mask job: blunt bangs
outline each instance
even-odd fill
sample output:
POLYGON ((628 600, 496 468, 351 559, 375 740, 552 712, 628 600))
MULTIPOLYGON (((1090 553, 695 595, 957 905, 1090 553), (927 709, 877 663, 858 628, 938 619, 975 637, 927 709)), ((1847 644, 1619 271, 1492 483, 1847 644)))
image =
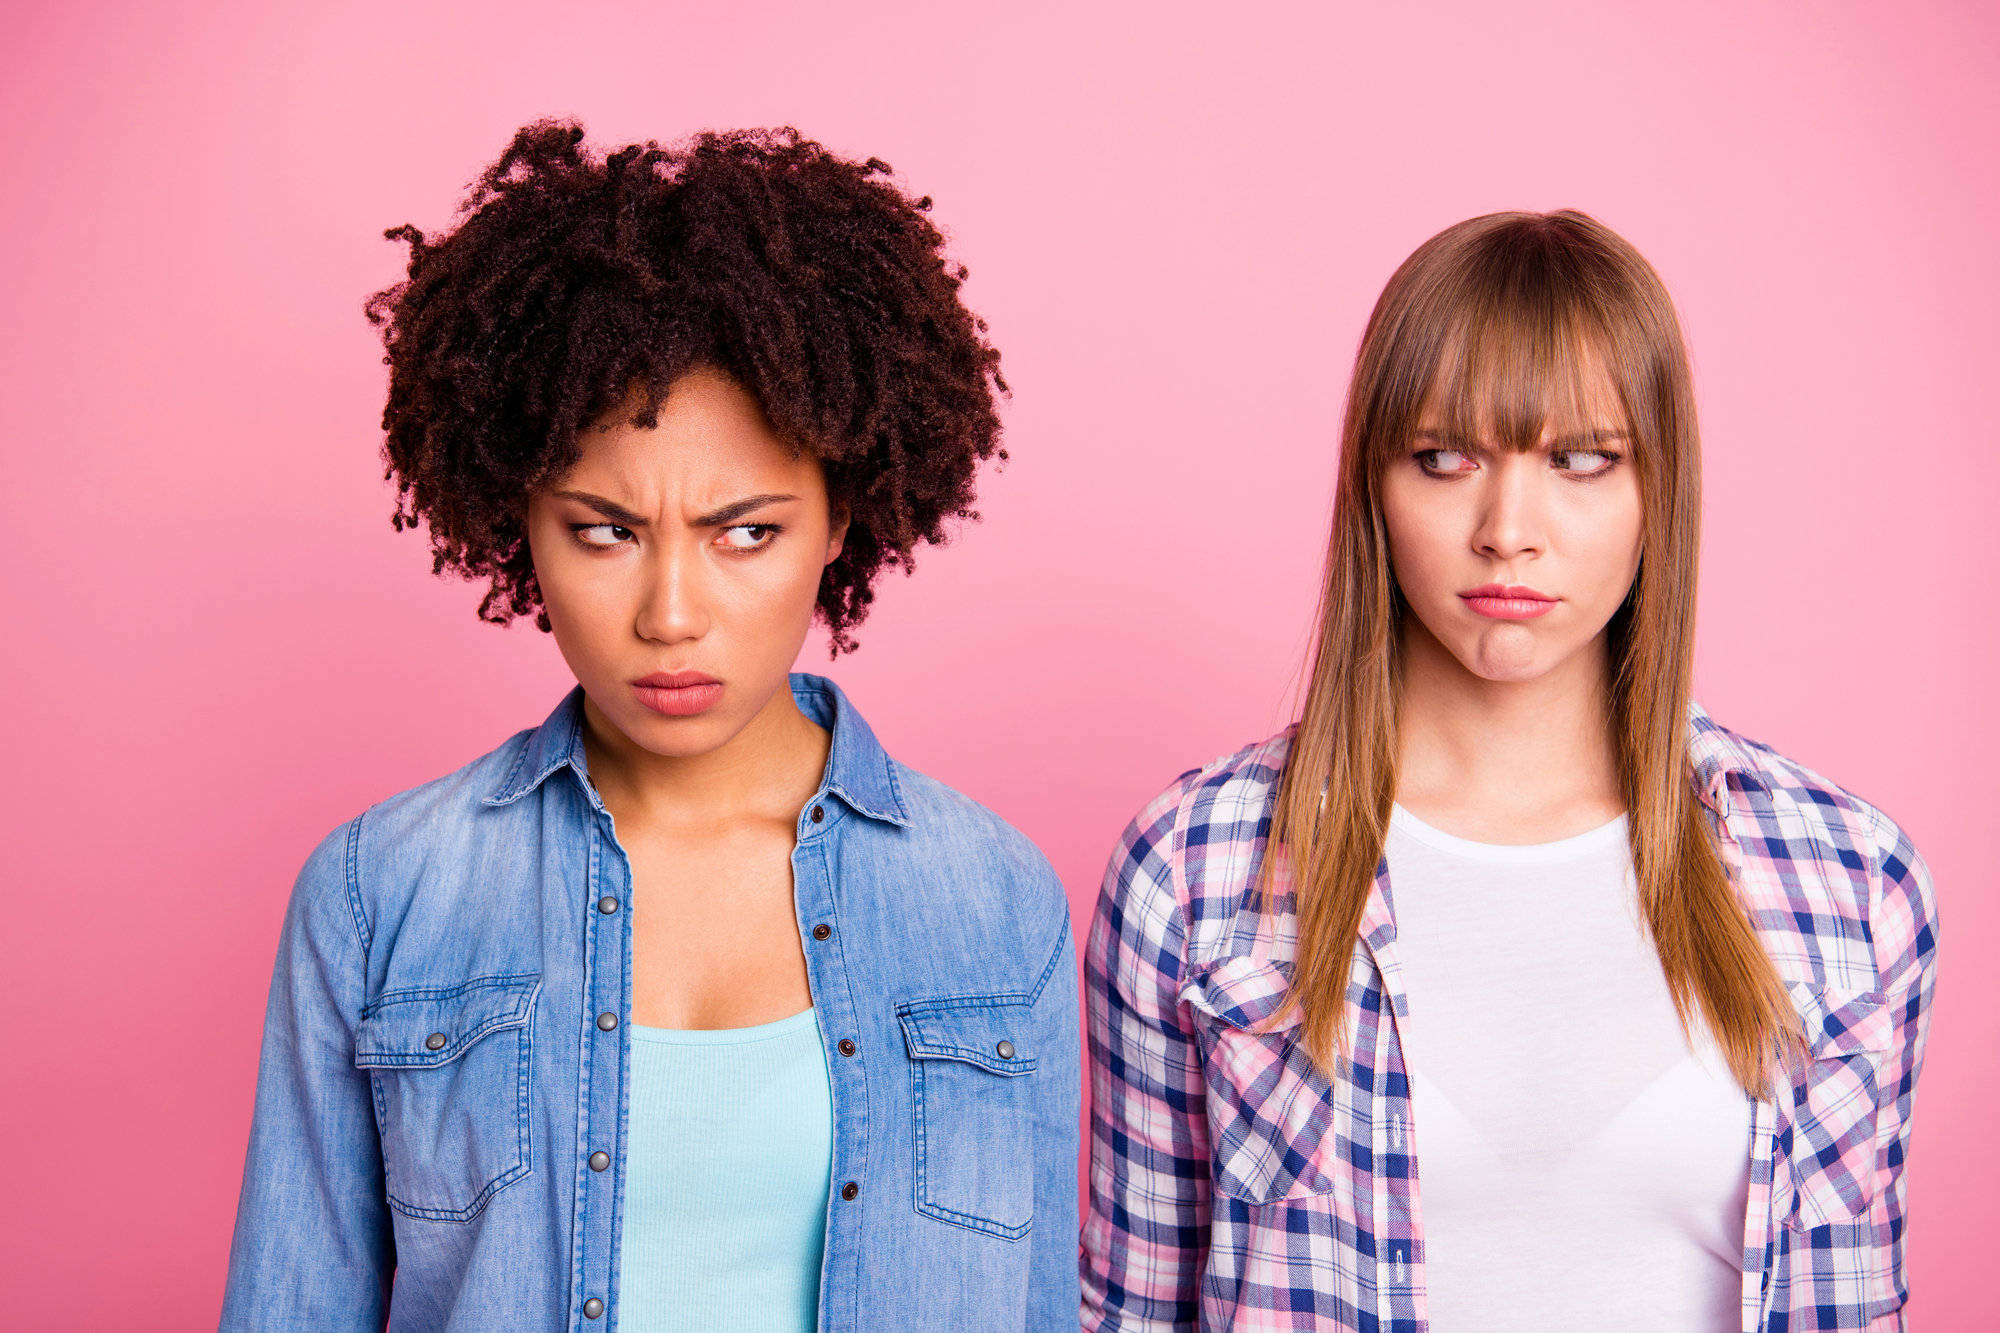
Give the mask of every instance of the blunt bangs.
POLYGON ((1546 435, 1587 438, 1604 430, 1623 432, 1633 453, 1659 447, 1662 425, 1656 408, 1669 367, 1659 364, 1660 333, 1650 293, 1636 290, 1620 257, 1577 246, 1573 237, 1550 234, 1527 219, 1476 237, 1452 262, 1414 273, 1404 307, 1380 350, 1384 364, 1364 436, 1371 466, 1379 469, 1410 450, 1419 431, 1436 430, 1445 440, 1483 443, 1523 451, 1536 447, 1546 435))

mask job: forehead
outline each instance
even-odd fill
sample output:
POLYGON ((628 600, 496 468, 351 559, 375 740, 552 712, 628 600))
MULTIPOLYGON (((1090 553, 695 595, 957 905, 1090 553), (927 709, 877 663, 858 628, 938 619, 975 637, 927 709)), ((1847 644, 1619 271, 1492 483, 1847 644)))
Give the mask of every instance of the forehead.
POLYGON ((637 394, 584 427, 577 436, 581 456, 563 480, 575 484, 586 479, 636 498, 685 494, 698 503, 732 491, 785 489, 802 494, 824 487, 819 465, 809 452, 794 448, 777 433, 755 398, 726 376, 711 370, 695 370, 676 380, 657 406, 654 425, 641 425, 636 419, 637 394))

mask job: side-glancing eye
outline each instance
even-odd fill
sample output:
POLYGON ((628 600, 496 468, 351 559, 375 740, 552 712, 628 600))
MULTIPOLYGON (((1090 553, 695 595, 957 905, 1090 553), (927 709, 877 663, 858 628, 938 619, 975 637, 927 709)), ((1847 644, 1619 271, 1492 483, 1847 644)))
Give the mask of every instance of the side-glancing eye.
POLYGON ((1436 448, 1417 451, 1414 457, 1421 467, 1428 473, 1441 476, 1461 475, 1477 469, 1477 461, 1465 452, 1451 449, 1436 448))
POLYGON ((1620 456, 1614 452, 1598 450, 1560 450, 1550 453, 1550 465, 1573 476, 1586 477, 1600 475, 1608 471, 1620 461, 1620 456))
POLYGON ((601 548, 610 548, 630 542, 634 535, 630 529, 610 524, 571 524, 571 529, 578 541, 587 546, 601 548))
POLYGON ((780 529, 775 525, 767 524, 736 525, 723 530, 716 539, 716 544, 730 551, 753 551, 768 545, 780 529))

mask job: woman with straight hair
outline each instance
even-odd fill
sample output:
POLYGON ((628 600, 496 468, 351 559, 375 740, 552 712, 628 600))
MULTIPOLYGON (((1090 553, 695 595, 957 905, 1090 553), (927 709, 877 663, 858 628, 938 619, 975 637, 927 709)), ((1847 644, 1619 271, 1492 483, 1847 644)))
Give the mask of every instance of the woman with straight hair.
POLYGON ((1657 274, 1627 242, 1587 216, 1567 211, 1472 218, 1427 241, 1393 276, 1367 325, 1350 389, 1314 663, 1297 725, 1181 778, 1137 815, 1113 855, 1086 954, 1092 1149, 1082 1269, 1086 1329, 1431 1330, 1452 1333, 1605 1329, 1698 1332, 1903 1328, 1906 1152, 1935 970, 1935 906, 1927 868, 1884 814, 1805 768, 1716 724, 1690 697, 1700 503, 1699 447, 1689 364, 1673 306, 1657 274))

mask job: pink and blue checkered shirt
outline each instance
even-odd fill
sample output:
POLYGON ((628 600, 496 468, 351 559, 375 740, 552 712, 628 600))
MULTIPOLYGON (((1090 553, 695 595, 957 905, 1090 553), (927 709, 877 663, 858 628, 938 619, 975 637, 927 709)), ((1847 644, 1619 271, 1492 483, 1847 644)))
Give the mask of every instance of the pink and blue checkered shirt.
MULTIPOLYGON (((1265 1033, 1255 1029, 1283 1002, 1296 938, 1289 876, 1279 867, 1275 911, 1261 911, 1255 886, 1288 733, 1183 776, 1134 819, 1113 856, 1092 929, 1086 963, 1092 1084, 1090 1207, 1082 1239, 1085 1330, 1331 1330, 1418 1333, 1427 1327, 1420 1187, 1421 1108, 1412 1105, 1405 1051, 1411 1017, 1396 955, 1396 924, 1387 866, 1379 870, 1361 925, 1347 992, 1353 1065, 1329 1082, 1292 1043, 1296 1020, 1265 1033)), ((1799 1011, 1811 1058, 1772 1099, 1755 1103, 1743 1248, 1742 1326, 1746 1333, 1903 1328, 1906 1153, 1935 971, 1935 906, 1929 873, 1902 831, 1880 812, 1778 754, 1723 729, 1694 708, 1690 748, 1696 784, 1747 912, 1799 1011)))

